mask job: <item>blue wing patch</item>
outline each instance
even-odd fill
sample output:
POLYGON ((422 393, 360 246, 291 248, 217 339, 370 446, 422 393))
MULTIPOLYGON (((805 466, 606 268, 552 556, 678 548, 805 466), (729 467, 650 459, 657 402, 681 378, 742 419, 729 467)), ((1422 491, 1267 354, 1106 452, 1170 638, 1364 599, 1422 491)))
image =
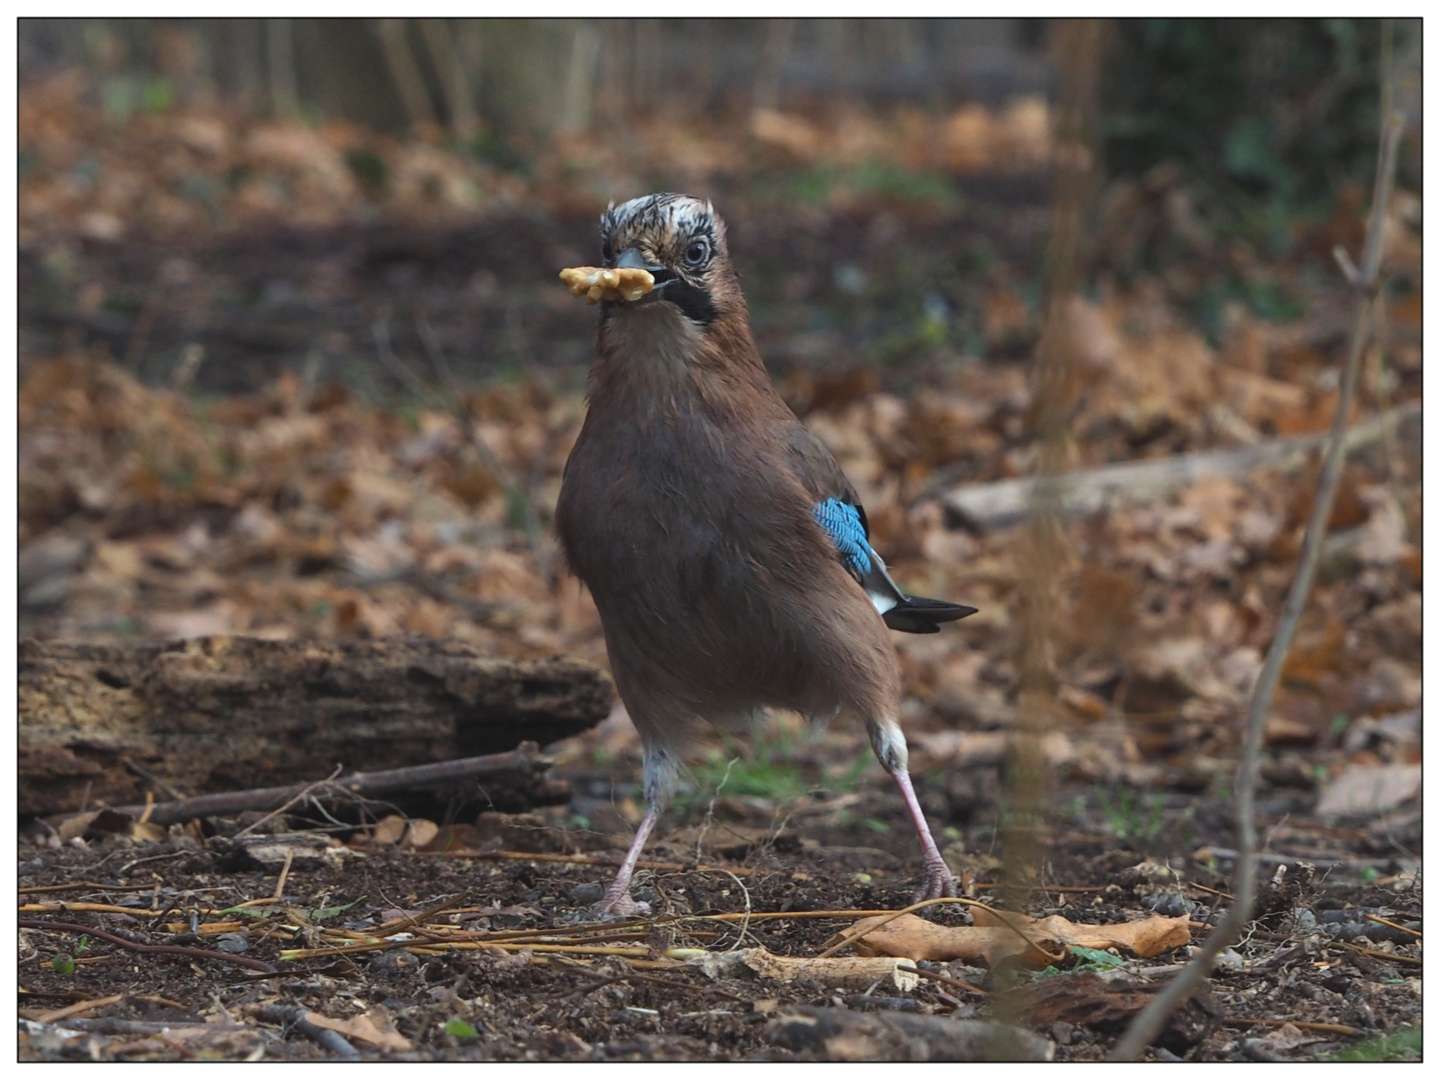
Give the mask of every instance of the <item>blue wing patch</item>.
POLYGON ((834 542, 840 559, 850 572, 858 577, 870 572, 872 564, 868 539, 857 508, 836 498, 829 498, 813 507, 812 513, 834 542))

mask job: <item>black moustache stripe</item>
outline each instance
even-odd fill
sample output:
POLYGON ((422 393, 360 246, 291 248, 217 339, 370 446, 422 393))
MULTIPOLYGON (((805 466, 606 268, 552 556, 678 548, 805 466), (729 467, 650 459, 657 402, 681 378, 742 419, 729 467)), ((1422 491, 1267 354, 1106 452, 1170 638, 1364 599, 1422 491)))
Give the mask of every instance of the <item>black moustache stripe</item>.
POLYGON ((705 327, 713 323, 717 317, 717 310, 708 292, 693 285, 682 278, 678 277, 664 286, 660 301, 674 303, 687 318, 705 327))

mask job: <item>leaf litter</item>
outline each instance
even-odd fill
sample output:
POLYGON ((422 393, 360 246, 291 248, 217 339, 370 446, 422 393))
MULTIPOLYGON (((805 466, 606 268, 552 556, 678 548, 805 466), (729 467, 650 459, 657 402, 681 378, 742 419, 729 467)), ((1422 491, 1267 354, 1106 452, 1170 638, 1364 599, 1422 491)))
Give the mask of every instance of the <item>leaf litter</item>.
MULTIPOLYGON (((904 585, 981 608, 952 633, 899 642, 917 784, 971 893, 995 889, 998 774, 1014 719, 1019 559, 1015 528, 968 528, 945 509, 946 491, 1024 476, 1033 458, 1027 357, 1039 327, 1021 284, 1037 268, 1038 232, 981 222, 932 190, 879 194, 863 170, 886 157, 954 178, 1034 169, 1051 152, 1044 104, 968 108, 933 122, 842 111, 824 119, 764 112, 707 140, 655 120, 627 151, 581 138, 558 144, 528 180, 433 147, 345 127, 181 111, 103 126, 64 80, 21 98, 20 138, 38 165, 22 180, 18 574, 22 633, 106 640, 240 633, 275 637, 441 635, 521 658, 564 652, 606 663, 594 607, 561 570, 548 526, 564 461, 584 412, 577 379, 532 358, 549 352, 583 364, 589 331, 551 280, 560 266, 582 262, 605 184, 634 168, 625 152, 672 163, 677 186, 731 185, 738 257, 754 265, 758 333, 784 394, 855 480, 881 549, 904 585), (475 228, 549 254, 516 268, 483 254, 457 279, 444 249, 399 252, 422 276, 414 334, 372 314, 402 298, 379 250, 342 247, 358 216, 376 213, 416 238, 475 228), (300 318, 349 326, 318 346, 319 364, 257 365, 242 388, 224 335, 155 368, 189 310, 210 311, 225 334, 249 333, 232 297, 250 292, 278 333, 300 318), (995 260, 949 297, 949 321, 895 328, 882 320, 899 255, 989 228, 995 260), (468 334, 513 342, 520 376, 456 386, 435 375, 468 334), (785 215, 731 177, 834 167, 821 201, 785 215), (340 362, 363 342, 419 382, 439 391, 406 400, 340 362), (373 153, 392 180, 371 189, 346 161, 373 153), (224 175, 212 205, 176 192, 224 175), (98 184, 82 196, 72 180, 85 152, 98 184), (579 161, 598 184, 593 194, 562 181, 579 161), (294 280, 242 274, 283 260, 294 280), (909 362, 904 375, 874 361, 889 349, 909 362), (453 296, 495 323, 465 324, 453 296), (111 333, 125 310, 135 333, 111 333)), ((1227 783, 1237 726, 1287 586, 1317 466, 1305 460, 1212 477, 1069 523, 1055 680, 1055 730, 1045 748, 1060 782, 1033 911, 990 927, 950 906, 866 933, 899 958, 884 992, 816 974, 827 940, 903 908, 913 859, 888 849, 905 824, 891 797, 863 771, 864 736, 835 728, 815 737, 784 716, 762 728, 750 750, 714 743, 744 771, 772 751, 802 778, 784 801, 728 792, 703 766, 641 881, 664 916, 637 927, 574 927, 556 921, 600 878, 637 817, 635 739, 622 715, 552 750, 575 792, 570 805, 458 823, 389 817, 334 844, 346 857, 240 871, 219 867, 202 830, 106 829, 102 812, 21 841, 21 886, 63 889, 60 908, 26 893, 21 910, 78 918, 153 943, 161 934, 234 945, 291 974, 239 983, 215 961, 140 953, 59 930, 21 929, 22 1005, 85 1004, 70 1018, 24 1021, 21 1055, 32 1058, 326 1057, 299 1022, 343 1036, 360 1055, 437 1058, 733 1060, 790 1053, 766 1040, 774 1011, 898 999, 940 1016, 987 1015, 988 969, 1040 941, 1032 961, 1082 966, 1086 948, 1134 953, 1109 975, 1066 971, 1032 984, 1031 1009, 1061 1058, 1094 1059, 1226 897, 1227 783), (693 952, 754 961, 702 974, 693 952), (283 1001, 290 1022, 261 1019, 283 1001), (75 952, 73 975, 50 961, 75 952)), ((1344 476, 1318 583, 1269 722, 1263 817, 1272 866, 1325 865, 1299 892, 1281 887, 1252 939, 1211 980, 1209 1014, 1183 1016, 1162 1046, 1206 1059, 1241 1053, 1236 1024, 1272 1025, 1267 1053, 1323 1056, 1349 1037, 1418 1023, 1419 816, 1421 608, 1418 303, 1402 298, 1362 396, 1361 419, 1412 406, 1414 424, 1356 449, 1344 476), (1402 926, 1394 939, 1326 936, 1372 917, 1402 926)), ((1069 394, 1071 469, 1237 448, 1324 430, 1334 407, 1334 301, 1296 258, 1276 269, 1304 299, 1305 315, 1278 325, 1233 308, 1214 337, 1193 330, 1172 285, 1143 276, 1077 301, 1067 317, 1081 362, 1069 394)), ((1403 198, 1387 232, 1396 269, 1419 275, 1419 217, 1403 198)), ((1101 258, 1118 259, 1135 208, 1107 201, 1101 258)), ((1195 274, 1216 270, 1219 245, 1199 245, 1195 274)))

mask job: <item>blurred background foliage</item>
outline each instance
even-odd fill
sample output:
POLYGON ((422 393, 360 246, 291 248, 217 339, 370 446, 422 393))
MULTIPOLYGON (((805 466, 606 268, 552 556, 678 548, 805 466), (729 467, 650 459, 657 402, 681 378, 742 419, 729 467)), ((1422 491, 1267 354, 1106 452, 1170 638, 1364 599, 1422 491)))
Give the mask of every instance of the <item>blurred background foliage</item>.
MULTIPOLYGON (((1120 462, 1167 467, 1215 450, 1238 472, 1128 495, 1068 532, 1070 548, 1057 572, 1054 760, 1078 783, 1188 792, 1214 787, 1223 810, 1238 719, 1273 634, 1311 507, 1306 458, 1293 441, 1284 466, 1246 464, 1290 441, 1330 428, 1354 296, 1332 256, 1359 255, 1376 141, 1386 97, 1406 118, 1399 177, 1384 224, 1386 282, 1376 347, 1366 357, 1356 419, 1372 433, 1342 483, 1331 542, 1267 732, 1277 822, 1353 765, 1394 770, 1374 790, 1403 801, 1419 788, 1423 390, 1421 37, 1419 20, 1105 20, 1098 107, 1091 124, 1059 98, 1058 59, 1073 28, 1059 19, 27 19, 19 23, 18 367, 21 633, 105 639, 215 634, 380 638, 400 631, 475 643, 515 657, 562 652, 606 663, 598 613, 564 573, 548 522, 583 412, 597 313, 565 294, 556 271, 596 259, 595 217, 610 202, 662 189, 711 197, 727 221, 758 344, 784 398, 838 457, 899 582, 920 593, 974 603, 980 612, 948 633, 898 642, 917 762, 996 761, 1002 730, 1015 724, 1025 587, 1034 577, 1012 518, 975 510, 1037 463, 1034 362, 1046 316, 1046 252, 1056 235, 1075 235, 1080 288, 1057 321, 1075 351, 1064 389, 1064 467, 1080 476, 1120 462), (1057 229, 1056 165, 1097 160, 1083 228, 1057 229)), ((861 731, 759 746, 726 790, 774 789, 779 761, 811 756, 792 791, 860 782, 861 731)), ((1083 806, 1092 826, 1147 842, 1177 835, 1154 801, 1108 799, 1096 787, 1083 806)), ((949 821, 963 827, 999 790, 998 775, 944 787, 949 821)), ((1418 844, 1420 820, 1375 826, 1371 851, 1418 844)), ((609 754, 635 748, 628 724, 598 733, 609 754)), ((730 760, 711 758, 704 778, 718 787, 730 760)))
MULTIPOLYGON (((1231 197, 1246 194, 1300 206, 1327 198, 1348 184, 1368 182, 1374 167, 1379 96, 1380 23, 1374 19, 1218 20, 1152 18, 1116 21, 1104 101, 1106 163, 1114 174, 1138 174, 1162 161, 1175 160, 1231 197)), ((1401 24, 1397 33, 1399 48, 1419 47, 1417 29, 1401 24)))
MULTIPOLYGON (((1028 356, 1040 294, 1050 173, 1055 21, 1014 19, 37 19, 19 21, 22 298, 47 304, 71 291, 86 253, 35 238, 78 230, 91 245, 141 233, 196 236, 268 215, 293 227, 374 223, 438 206, 454 240, 417 254, 398 241, 360 260, 391 275, 385 288, 408 304, 402 265, 423 266, 439 297, 465 283, 460 271, 510 261, 509 283, 545 281, 554 258, 590 259, 583 250, 539 251, 611 199, 657 189, 691 190, 721 200, 745 249, 755 325, 777 371, 827 355, 842 369, 858 362, 897 370, 946 355, 1028 356), (494 227, 460 235, 488 214, 510 218, 508 246, 494 227), (862 244, 852 234, 879 214, 862 244), (56 98, 76 97, 68 118, 56 98)), ((1109 21, 1095 151, 1103 164, 1087 259, 1092 291, 1154 283, 1217 348, 1240 312, 1274 322, 1304 314, 1297 276, 1333 277, 1331 246, 1355 241, 1376 141, 1382 25, 1378 19, 1151 19, 1109 21)), ((1394 22, 1395 103, 1410 120, 1399 184, 1420 190, 1420 21, 1394 22)), ((487 366, 522 364, 528 299, 500 332, 435 316, 437 340, 463 354, 462 341, 489 341, 487 366)), ((294 306, 284 277, 232 283, 231 292, 259 310, 294 306)), ((100 312, 136 319, 148 300, 123 269, 100 312)), ((564 362, 584 362, 585 333, 547 351, 564 362)), ((237 372, 213 346, 204 381, 237 372)), ((174 350, 183 344, 162 319, 154 332, 174 350)))
MULTIPOLYGON (((699 118, 745 108, 816 110, 843 99, 881 106, 902 102, 937 111, 970 100, 994 107, 1020 95, 1047 92, 1053 80, 1046 21, 1021 19, 757 20, 689 19, 74 19, 36 18, 18 24, 21 80, 49 69, 82 67, 100 75, 94 91, 112 117, 188 104, 234 103, 254 113, 351 120, 394 132, 440 126, 474 156, 498 168, 525 171, 538 141, 561 132, 600 127, 620 135, 635 118, 661 113, 699 118)), ((1369 178, 1375 153, 1380 27, 1378 19, 1145 19, 1113 21, 1102 103, 1103 152, 1110 176, 1141 175, 1162 162, 1177 162, 1225 200, 1245 198, 1288 209, 1309 207, 1369 178)), ((1419 20, 1398 21, 1394 42, 1404 79, 1401 106, 1418 111, 1419 20)), ((351 165, 362 175, 374 165, 357 158, 351 165)))

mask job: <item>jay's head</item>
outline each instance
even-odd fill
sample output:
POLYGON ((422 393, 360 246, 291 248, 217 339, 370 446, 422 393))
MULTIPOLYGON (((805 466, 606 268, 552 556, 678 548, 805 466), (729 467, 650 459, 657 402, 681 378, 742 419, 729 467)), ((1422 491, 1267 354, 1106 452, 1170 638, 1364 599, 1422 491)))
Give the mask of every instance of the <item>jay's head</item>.
POLYGON ((640 313, 654 305, 666 305, 702 334, 723 316, 744 312, 744 303, 727 251, 724 224, 708 201, 681 194, 661 193, 635 198, 619 206, 612 205, 600 218, 601 255, 605 268, 645 268, 655 279, 655 289, 637 302, 605 304, 603 318, 653 317, 661 312, 640 313))

